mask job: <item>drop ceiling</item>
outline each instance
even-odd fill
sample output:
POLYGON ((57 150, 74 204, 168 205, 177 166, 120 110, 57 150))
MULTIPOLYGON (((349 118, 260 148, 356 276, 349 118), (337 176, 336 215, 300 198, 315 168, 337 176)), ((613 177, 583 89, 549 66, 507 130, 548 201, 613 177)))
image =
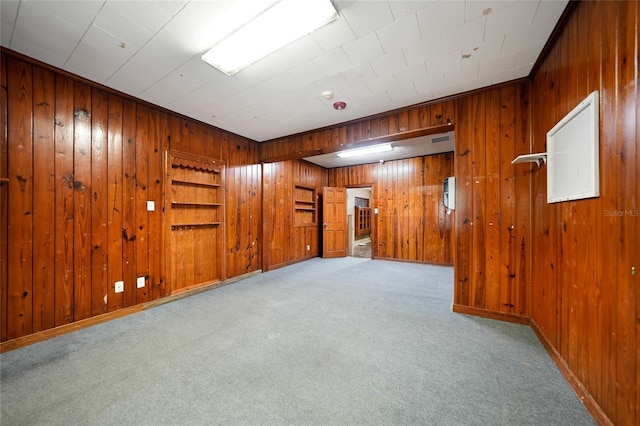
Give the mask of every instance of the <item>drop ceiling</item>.
POLYGON ((275 2, 269 0, 166 1, 23 1, 1 0, 1 46, 154 104, 259 142, 347 121, 527 76, 531 70, 566 5, 567 0, 551 1, 333 1, 340 14, 339 19, 279 50, 233 76, 228 76, 202 61, 201 55, 226 35, 275 2), (336 111, 332 106, 335 101, 345 101, 347 108, 336 111), (321 94, 331 90, 333 97, 326 100, 321 94))

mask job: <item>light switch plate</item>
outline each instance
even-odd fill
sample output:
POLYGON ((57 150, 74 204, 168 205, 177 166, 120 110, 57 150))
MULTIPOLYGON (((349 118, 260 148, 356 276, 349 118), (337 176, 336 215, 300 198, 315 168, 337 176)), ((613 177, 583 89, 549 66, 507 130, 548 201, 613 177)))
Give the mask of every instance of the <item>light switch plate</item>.
POLYGON ((137 278, 137 288, 144 288, 145 286, 145 277, 143 276, 137 278))
POLYGON ((147 211, 152 212, 150 211, 155 211, 155 202, 153 201, 147 201, 147 211))
POLYGON ((119 281, 115 282, 115 293, 122 293, 124 290, 124 281, 119 281))

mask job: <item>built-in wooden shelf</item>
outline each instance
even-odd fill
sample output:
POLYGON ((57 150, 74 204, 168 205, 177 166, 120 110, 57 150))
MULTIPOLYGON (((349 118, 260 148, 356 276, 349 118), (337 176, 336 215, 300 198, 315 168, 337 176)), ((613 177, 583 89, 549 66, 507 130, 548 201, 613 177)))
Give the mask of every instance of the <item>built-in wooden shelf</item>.
POLYGON ((317 192, 315 187, 302 184, 294 184, 294 227, 316 226, 317 222, 317 192))
POLYGON ((187 185, 209 187, 215 188, 220 187, 220 184, 216 183, 198 182, 194 181, 180 180, 176 179, 172 179, 172 184, 187 185))
POLYGON ((203 222, 199 223, 187 223, 171 224, 171 228, 174 229, 179 228, 200 227, 213 227, 221 225, 221 222, 203 222))
POLYGON ((217 207, 221 206, 221 203, 211 203, 195 202, 191 202, 173 201, 171 202, 172 206, 194 206, 213 207, 217 207))

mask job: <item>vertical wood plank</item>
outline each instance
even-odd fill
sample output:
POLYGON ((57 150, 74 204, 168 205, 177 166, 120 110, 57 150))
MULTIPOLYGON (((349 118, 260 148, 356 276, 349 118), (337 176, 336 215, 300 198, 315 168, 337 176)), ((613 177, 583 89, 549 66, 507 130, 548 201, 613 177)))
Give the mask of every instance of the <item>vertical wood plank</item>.
POLYGON ((124 289, 123 298, 124 308, 135 305, 136 287, 136 241, 137 237, 136 220, 136 130, 136 104, 132 101, 124 99, 123 103, 122 120, 122 176, 123 192, 122 217, 123 221, 122 225, 123 269, 124 289))
POLYGON ((102 90, 92 89, 91 100, 92 127, 91 134, 91 265, 91 315, 94 316, 108 312, 108 304, 106 300, 108 296, 108 265, 107 261, 108 249, 108 94, 102 90))
POLYGON ((108 104, 108 211, 108 255, 107 259, 108 293, 107 301, 109 312, 124 308, 124 298, 122 293, 115 293, 115 282, 124 280, 123 273, 123 193, 124 188, 123 181, 123 145, 122 136, 123 106, 122 99, 114 95, 109 95, 108 104))
POLYGON ((0 282, 0 341, 4 341, 8 339, 7 315, 8 267, 8 180, 8 151, 7 134, 8 96, 7 91, 8 87, 7 82, 7 56, 2 52, 0 52, 0 130, 0 172, 0 282))
POLYGON ((149 110, 147 106, 139 105, 137 109, 136 121, 135 164, 135 184, 136 188, 135 197, 136 243, 136 281, 131 284, 136 286, 135 303, 149 302, 149 214, 147 211, 147 201, 150 199, 149 194, 150 178, 149 159, 149 133, 150 129, 149 110), (144 287, 138 289, 137 284, 137 278, 144 278, 144 287))
POLYGON ((72 80, 61 76, 57 74, 56 79, 55 132, 55 174, 56 178, 55 197, 56 202, 55 219, 55 325, 59 326, 73 321, 74 254, 74 144, 73 139, 74 135, 73 114, 74 85, 72 80))
POLYGON ((55 97, 55 78, 52 72, 46 71, 39 67, 35 67, 33 71, 34 142, 33 159, 33 253, 34 257, 33 274, 33 333, 55 327, 55 222, 51 219, 55 218, 55 154, 54 139, 55 97))
POLYGON ((33 118, 32 66, 13 58, 9 60, 8 85, 8 103, 11 107, 8 112, 8 156, 9 196, 11 201, 8 213, 8 280, 7 303, 7 337, 11 339, 31 334, 33 329, 33 314, 32 310, 33 296, 33 277, 32 273, 33 261, 33 170, 33 118))
POLYGON ((91 317, 91 281, 92 277, 91 270, 91 132, 91 90, 89 86, 76 82, 74 89, 74 212, 74 314, 75 321, 91 317))

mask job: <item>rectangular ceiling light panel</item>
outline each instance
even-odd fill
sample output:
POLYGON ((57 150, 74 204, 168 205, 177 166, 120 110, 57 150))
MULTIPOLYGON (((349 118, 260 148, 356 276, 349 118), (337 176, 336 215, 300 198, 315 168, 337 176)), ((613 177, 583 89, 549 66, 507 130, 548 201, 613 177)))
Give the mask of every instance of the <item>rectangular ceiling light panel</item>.
POLYGON ((378 145, 374 145, 369 147, 361 148, 339 152, 337 154, 338 157, 343 158, 348 158, 378 153, 392 151, 393 149, 392 144, 380 144, 378 145))
POLYGON ((282 0, 224 39, 203 55, 203 60, 228 75, 232 75, 262 58, 337 18, 338 14, 330 0, 282 0))

